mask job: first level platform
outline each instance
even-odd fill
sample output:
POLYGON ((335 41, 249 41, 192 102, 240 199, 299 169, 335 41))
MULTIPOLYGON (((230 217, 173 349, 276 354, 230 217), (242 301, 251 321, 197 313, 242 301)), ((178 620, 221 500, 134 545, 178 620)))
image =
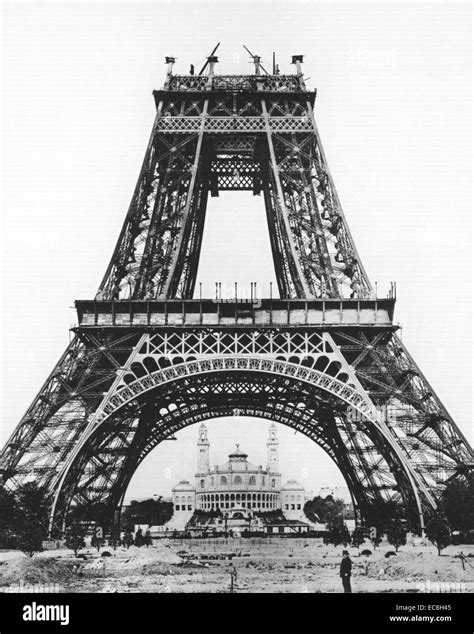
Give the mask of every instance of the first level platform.
POLYGON ((114 301, 92 300, 79 300, 75 301, 78 317, 78 325, 82 327, 113 326, 133 327, 200 326, 299 326, 391 326, 394 312, 395 298, 378 298, 376 299, 345 299, 303 300, 257 299, 250 301, 221 301, 209 299, 183 300, 120 300, 114 301))

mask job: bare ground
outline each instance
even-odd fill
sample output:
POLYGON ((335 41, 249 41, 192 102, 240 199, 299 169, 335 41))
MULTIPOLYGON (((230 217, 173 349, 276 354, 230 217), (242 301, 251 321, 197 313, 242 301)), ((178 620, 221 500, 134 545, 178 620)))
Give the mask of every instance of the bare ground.
MULTIPOLYGON (((40 584, 54 584, 63 592, 230 592, 230 571, 235 566, 237 581, 233 591, 238 593, 281 592, 342 592, 342 585, 338 573, 342 547, 325 546, 320 539, 272 539, 162 540, 152 547, 109 550, 113 555, 109 557, 99 557, 97 551, 82 550, 88 557, 77 571, 78 562, 70 551, 50 551, 37 555, 31 560, 16 551, 0 552, 0 591, 18 591, 18 584, 40 584)), ((359 554, 357 549, 349 548, 353 566, 352 586, 354 592, 413 592, 436 591, 474 592, 474 545, 450 546, 439 555, 432 544, 416 543, 402 547, 397 555, 386 559, 385 554, 394 549, 385 543, 374 551, 370 543, 361 547, 360 552, 366 548, 373 552, 367 557, 359 554), (467 557, 464 570, 458 554, 461 550, 467 557)))

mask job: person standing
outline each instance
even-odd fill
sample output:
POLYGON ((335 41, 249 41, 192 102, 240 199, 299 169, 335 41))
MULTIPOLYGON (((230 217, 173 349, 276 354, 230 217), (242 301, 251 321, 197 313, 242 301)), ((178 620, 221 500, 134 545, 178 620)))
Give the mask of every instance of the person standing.
POLYGON ((229 565, 230 570, 230 592, 233 593, 235 588, 237 587, 237 570, 234 565, 232 561, 229 565))
POLYGON ((340 575, 345 593, 352 593, 351 584, 351 578, 352 562, 350 558, 347 550, 343 550, 342 555, 343 555, 340 566, 340 575))

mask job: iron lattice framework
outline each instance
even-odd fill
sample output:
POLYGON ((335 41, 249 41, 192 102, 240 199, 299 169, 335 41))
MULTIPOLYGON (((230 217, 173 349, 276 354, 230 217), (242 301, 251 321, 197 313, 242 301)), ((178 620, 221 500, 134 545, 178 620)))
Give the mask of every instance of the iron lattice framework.
POLYGON ((280 296, 287 298, 321 297, 367 297, 372 289, 359 258, 343 214, 328 168, 313 115, 314 93, 307 90, 301 76, 214 76, 212 61, 211 72, 205 76, 173 76, 170 69, 164 89, 154 92, 157 113, 138 182, 116 247, 100 288, 100 296, 105 299, 140 298, 192 298, 195 284, 208 195, 217 196, 220 190, 249 190, 256 194, 263 193, 280 296))
POLYGON ((79 323, 72 341, 0 454, 0 473, 5 483, 14 488, 32 477, 52 494, 51 529, 61 529, 71 504, 106 504, 111 520, 137 467, 155 446, 185 426, 214 417, 249 416, 274 420, 300 431, 322 447, 340 468, 352 493, 357 519, 362 520, 382 501, 401 501, 413 525, 422 530, 426 513, 433 510, 450 479, 466 477, 473 464, 473 452, 398 337, 393 323, 394 295, 376 299, 351 238, 324 155, 313 114, 315 93, 307 90, 302 78, 300 56, 295 56, 296 75, 262 75, 257 57, 254 76, 215 76, 216 57, 209 57, 209 75, 173 76, 171 57, 164 89, 154 92, 157 112, 138 182, 119 239, 95 300, 76 302, 79 323), (193 300, 208 195, 231 189, 263 194, 280 298, 246 302, 193 300))

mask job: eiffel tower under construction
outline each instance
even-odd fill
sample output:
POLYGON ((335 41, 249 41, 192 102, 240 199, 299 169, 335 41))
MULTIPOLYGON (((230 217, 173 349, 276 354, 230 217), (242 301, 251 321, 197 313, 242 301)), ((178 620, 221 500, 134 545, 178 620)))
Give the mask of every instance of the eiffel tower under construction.
POLYGON ((73 505, 106 507, 108 528, 115 521, 129 483, 138 466, 157 445, 188 425, 235 414, 271 420, 296 429, 322 447, 338 466, 351 493, 358 523, 367 522, 381 503, 400 503, 412 528, 421 533, 450 480, 468 478, 474 463, 474 453, 397 335, 393 319, 396 296, 394 283, 387 297, 377 297, 358 254, 332 180, 313 113, 316 93, 305 86, 302 70, 303 55, 293 55, 294 74, 267 73, 257 55, 252 55, 255 73, 247 75, 217 75, 216 47, 198 74, 174 75, 175 58, 166 57, 167 73, 163 88, 154 92, 156 115, 134 193, 110 262, 94 299, 76 301, 78 320, 72 340, 0 454, 0 479, 12 490, 32 478, 51 495, 50 532, 63 533, 68 510, 73 505), (246 300, 194 296, 208 197, 232 189, 263 197, 279 297, 256 298, 256 286, 246 300))

